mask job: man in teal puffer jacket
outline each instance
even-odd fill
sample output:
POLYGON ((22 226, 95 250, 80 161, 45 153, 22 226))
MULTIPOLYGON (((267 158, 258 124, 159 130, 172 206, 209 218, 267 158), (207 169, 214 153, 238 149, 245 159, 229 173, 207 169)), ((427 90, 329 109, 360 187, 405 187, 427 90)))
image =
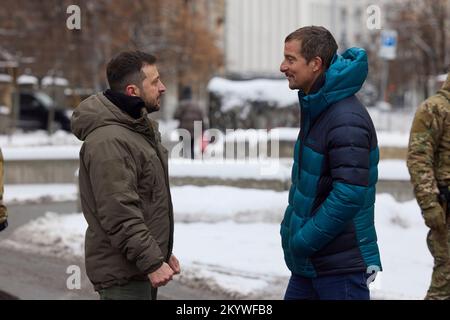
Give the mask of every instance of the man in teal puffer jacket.
POLYGON ((310 26, 294 31, 285 39, 284 56, 280 71, 286 75, 290 88, 298 90, 301 113, 301 129, 295 148, 289 202, 281 227, 281 235, 285 261, 292 274, 284 299, 370 299, 368 284, 381 269, 381 265, 374 222, 375 185, 377 181, 377 168, 379 157, 376 133, 368 112, 355 95, 365 81, 368 71, 367 55, 362 48, 350 48, 341 55, 337 54, 337 44, 329 31, 322 27, 310 26))

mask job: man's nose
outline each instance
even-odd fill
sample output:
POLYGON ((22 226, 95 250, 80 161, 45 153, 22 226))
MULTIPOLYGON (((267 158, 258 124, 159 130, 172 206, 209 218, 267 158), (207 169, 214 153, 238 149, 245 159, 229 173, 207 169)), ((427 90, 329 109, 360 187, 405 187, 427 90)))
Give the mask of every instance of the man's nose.
POLYGON ((159 92, 164 93, 165 93, 166 89, 166 88, 162 82, 161 82, 159 90, 159 92))
POLYGON ((280 66, 280 72, 284 73, 285 72, 286 72, 288 68, 287 67, 283 61, 280 66))

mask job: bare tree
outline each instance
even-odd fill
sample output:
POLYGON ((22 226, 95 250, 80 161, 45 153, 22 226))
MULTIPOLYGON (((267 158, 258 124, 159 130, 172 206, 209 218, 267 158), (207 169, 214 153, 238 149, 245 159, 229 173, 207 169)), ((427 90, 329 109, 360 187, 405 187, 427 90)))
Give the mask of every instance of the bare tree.
POLYGON ((98 90, 106 86, 104 71, 107 61, 117 52, 128 49, 141 49, 155 54, 168 72, 167 76, 175 76, 180 84, 190 82, 205 82, 222 63, 222 56, 206 24, 207 19, 191 9, 186 0, 138 0, 134 1, 114 0, 85 0, 80 2, 82 24, 80 30, 67 30, 66 25, 67 14, 65 9, 74 1, 68 0, 46 0, 40 1, 18 0, 3 0, 0 15, 0 44, 18 56, 32 57, 32 63, 21 66, 21 73, 28 67, 38 78, 50 74, 58 74, 68 78, 71 84, 76 87, 92 88, 98 90))
POLYGON ((448 71, 449 57, 448 53, 450 41, 450 0, 403 0, 405 1, 393 1, 388 9, 391 13, 388 23, 391 27, 399 32, 398 47, 398 56, 395 62, 391 62, 390 75, 391 83, 396 84, 400 88, 412 81, 417 82, 419 87, 421 87, 425 96, 429 95, 427 84, 429 77, 448 71))

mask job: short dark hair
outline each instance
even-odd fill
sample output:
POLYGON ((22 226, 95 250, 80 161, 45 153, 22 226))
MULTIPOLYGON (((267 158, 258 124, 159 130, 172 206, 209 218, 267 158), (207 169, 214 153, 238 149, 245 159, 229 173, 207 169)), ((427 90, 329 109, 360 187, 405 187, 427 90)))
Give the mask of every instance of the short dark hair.
POLYGON ((334 56, 337 52, 338 46, 332 34, 326 28, 319 26, 307 26, 299 29, 286 36, 285 43, 293 40, 297 40, 301 42, 300 53, 308 63, 315 57, 317 56, 321 58, 325 67, 325 70, 328 69, 334 56))
POLYGON ((134 84, 140 87, 142 82, 145 78, 145 76, 141 69, 146 65, 154 65, 156 62, 156 57, 147 53, 139 51, 123 51, 109 61, 106 72, 109 85, 111 90, 119 92, 125 91, 126 86, 130 84, 134 84))

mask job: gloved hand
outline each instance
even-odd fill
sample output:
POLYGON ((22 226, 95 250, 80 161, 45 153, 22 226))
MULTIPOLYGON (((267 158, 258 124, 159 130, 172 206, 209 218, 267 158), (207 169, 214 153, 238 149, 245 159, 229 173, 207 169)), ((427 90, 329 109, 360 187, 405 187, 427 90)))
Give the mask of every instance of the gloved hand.
POLYGON ((435 206, 423 211, 423 215, 425 222, 426 225, 431 229, 437 230, 441 230, 445 229, 446 225, 446 221, 444 209, 439 205, 435 206))

